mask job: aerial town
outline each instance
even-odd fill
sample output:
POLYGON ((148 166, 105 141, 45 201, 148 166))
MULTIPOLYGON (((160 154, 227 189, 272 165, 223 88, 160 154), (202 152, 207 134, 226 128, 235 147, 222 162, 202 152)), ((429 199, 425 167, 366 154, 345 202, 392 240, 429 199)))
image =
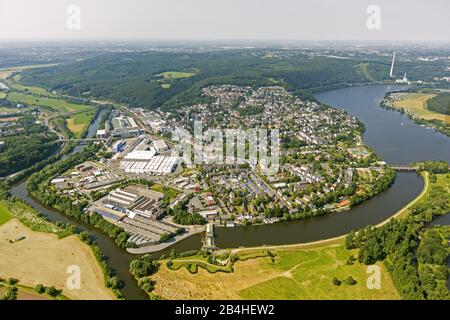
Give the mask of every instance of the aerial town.
MULTIPOLYGON (((175 112, 151 111, 135 108, 128 114, 116 109, 112 111, 103 128, 97 131, 96 138, 105 146, 106 156, 97 161, 90 160, 51 180, 53 187, 57 189, 59 194, 71 197, 73 201, 89 201, 88 211, 99 213, 107 220, 121 227, 132 235, 128 240, 135 246, 146 246, 152 251, 151 246, 162 243, 170 238, 180 239, 202 230, 192 225, 209 222, 219 226, 231 227, 239 225, 272 223, 279 220, 296 219, 346 210, 375 193, 378 187, 389 170, 385 163, 381 161, 362 143, 359 121, 344 112, 312 101, 304 101, 287 92, 284 88, 275 86, 256 89, 232 85, 203 87, 201 94, 211 102, 183 107, 175 112), (206 128, 221 128, 234 129, 250 127, 266 127, 281 130, 281 158, 279 170, 273 175, 263 175, 260 165, 245 161, 239 164, 220 163, 185 164, 179 155, 169 134, 177 128, 190 128, 195 120, 204 122, 206 128)), ((204 147, 205 157, 208 150, 204 147)))
MULTIPOLYGON (((20 300, 10 305, 13 316, 44 306, 52 300, 148 300, 140 309, 172 319, 268 316, 281 320, 305 310, 303 300, 450 300, 450 20, 443 14, 450 11, 450 1, 432 0, 416 5, 414 1, 322 1, 209 1, 159 0, 137 1, 62 1, 0 0, 0 102, 0 300, 20 300), (21 300, 44 300, 29 308, 17 307, 21 300)), ((105 311, 116 313, 113 308, 91 308, 105 315, 105 311)))

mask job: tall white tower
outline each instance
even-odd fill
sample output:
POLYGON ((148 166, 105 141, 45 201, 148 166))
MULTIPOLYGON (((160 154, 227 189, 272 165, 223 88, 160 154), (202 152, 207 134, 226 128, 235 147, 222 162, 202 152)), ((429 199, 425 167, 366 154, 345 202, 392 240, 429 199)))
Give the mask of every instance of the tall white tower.
POLYGON ((392 57, 392 62, 390 70, 390 75, 391 79, 393 77, 393 73, 395 61, 395 58, 396 54, 394 50, 393 59, 392 57))

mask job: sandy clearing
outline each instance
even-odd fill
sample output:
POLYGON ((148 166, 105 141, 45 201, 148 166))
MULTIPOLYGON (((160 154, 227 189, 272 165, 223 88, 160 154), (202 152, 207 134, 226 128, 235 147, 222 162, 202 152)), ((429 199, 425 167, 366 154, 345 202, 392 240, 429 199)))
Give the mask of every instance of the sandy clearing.
POLYGON ((0 227, 0 277, 5 278, 13 277, 19 279, 21 284, 32 287, 39 283, 47 286, 52 285, 59 289, 62 289, 64 294, 71 299, 91 300, 96 299, 108 300, 116 298, 111 290, 107 289, 104 284, 104 277, 102 271, 89 247, 81 242, 75 235, 59 240, 55 234, 35 232, 27 228, 15 218, 0 227), (81 288, 71 290, 66 287, 66 283, 68 275, 65 270, 72 265, 79 265, 81 272, 81 288), (24 240, 12 244, 7 240, 14 239, 19 236, 26 236, 24 240))

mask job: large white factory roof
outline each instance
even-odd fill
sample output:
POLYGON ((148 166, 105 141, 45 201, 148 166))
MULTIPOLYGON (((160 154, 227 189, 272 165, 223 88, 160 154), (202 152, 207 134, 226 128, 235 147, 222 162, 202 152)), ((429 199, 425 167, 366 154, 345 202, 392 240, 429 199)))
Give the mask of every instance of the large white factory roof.
POLYGON ((163 150, 168 148, 168 147, 165 141, 163 140, 155 140, 154 142, 153 140, 154 147, 155 145, 156 150, 163 150))
POLYGON ((153 158, 157 152, 153 149, 149 150, 135 150, 127 154, 124 158, 126 160, 149 160, 153 158))

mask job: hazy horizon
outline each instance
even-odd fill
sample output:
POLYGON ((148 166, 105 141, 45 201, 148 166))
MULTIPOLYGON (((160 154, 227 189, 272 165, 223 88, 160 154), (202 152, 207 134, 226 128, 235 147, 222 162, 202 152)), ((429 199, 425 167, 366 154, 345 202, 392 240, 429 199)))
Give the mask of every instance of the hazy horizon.
POLYGON ((412 3, 406 0, 391 1, 387 0, 314 0, 297 1, 293 0, 133 0, 127 2, 116 0, 98 0, 94 1, 82 0, 0 0, 0 41, 81 41, 85 40, 118 41, 259 41, 267 42, 317 41, 422 42, 449 42, 450 19, 444 19, 442 12, 450 12, 450 2, 445 0, 430 0, 426 2, 412 3), (367 9, 374 4, 380 9, 379 28, 368 28, 367 21, 374 12, 367 9))

